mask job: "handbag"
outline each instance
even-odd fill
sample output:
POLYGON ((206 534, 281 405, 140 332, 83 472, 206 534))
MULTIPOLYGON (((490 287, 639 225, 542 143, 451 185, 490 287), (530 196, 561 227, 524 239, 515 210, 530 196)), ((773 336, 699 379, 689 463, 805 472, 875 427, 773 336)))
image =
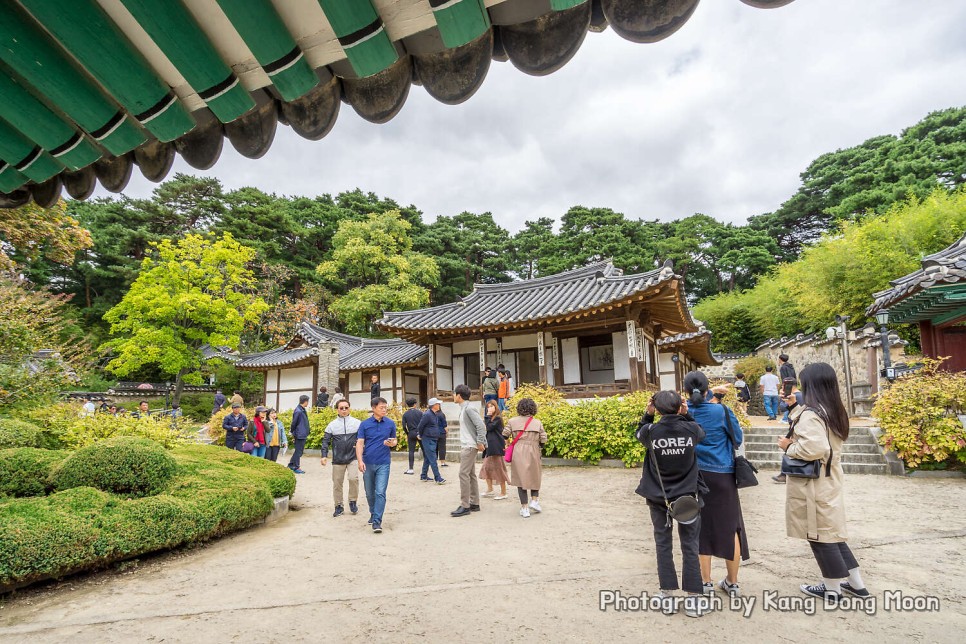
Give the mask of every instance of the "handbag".
POLYGON ((254 449, 254 443, 249 441, 242 442, 241 451, 245 453, 251 453, 254 449))
MULTIPOLYGON (((742 455, 734 453, 734 463, 736 486, 739 489, 756 486, 760 483, 755 475, 759 471, 747 458, 742 455)), ((726 433, 733 446, 733 449, 737 449, 737 443, 731 425, 731 417, 728 412, 726 407, 724 411, 725 419, 725 427, 726 433)))
MULTIPOLYGON (((782 455, 781 474, 791 477, 796 478, 819 479, 821 472, 821 460, 817 459, 811 461, 790 457, 786 454, 782 455)), ((825 474, 826 477, 830 476, 830 468, 833 452, 828 431, 828 426, 826 424, 826 431, 829 442, 830 452, 829 457, 826 463, 825 474)), ((796 418, 796 423, 793 424, 789 434, 790 436, 794 431, 794 425, 798 423, 796 418)))
POLYGON ((533 416, 529 417, 524 426, 523 430, 517 433, 517 435, 510 444, 508 444, 505 450, 504 458, 505 462, 509 463, 512 462, 513 449, 517 441, 518 441, 533 419, 533 416))
POLYGON ((700 512, 700 504, 696 496, 688 495, 684 495, 679 497, 673 501, 669 501, 666 493, 654 450, 652 440, 648 450, 654 469, 660 485, 667 509, 668 523, 669 527, 672 519, 677 521, 681 524, 687 525, 694 522, 697 518, 700 512))

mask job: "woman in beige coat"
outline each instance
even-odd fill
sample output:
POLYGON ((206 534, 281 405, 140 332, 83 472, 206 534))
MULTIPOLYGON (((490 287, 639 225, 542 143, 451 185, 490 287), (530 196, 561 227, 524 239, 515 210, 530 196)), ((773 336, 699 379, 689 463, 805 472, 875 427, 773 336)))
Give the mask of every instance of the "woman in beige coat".
POLYGON ((840 461, 842 446, 849 434, 849 417, 842 402, 834 369, 826 363, 814 363, 804 368, 799 375, 804 404, 799 406, 794 395, 786 398, 793 430, 790 437, 782 437, 777 443, 788 457, 808 461, 820 461, 819 478, 787 477, 786 498, 786 527, 788 536, 808 540, 821 572, 824 583, 800 585, 803 592, 827 601, 837 602, 844 592, 857 597, 869 596, 860 572, 858 563, 848 546, 843 485, 843 472, 840 461))
POLYGON ((531 511, 539 514, 542 510, 539 501, 539 493, 542 475, 541 446, 547 442, 547 435, 541 422, 534 417, 537 412, 537 405, 531 398, 523 398, 518 403, 516 409, 518 415, 508 421, 504 435, 513 438, 513 450, 510 468, 511 472, 510 481, 511 485, 517 486, 521 505, 520 516, 526 518, 531 517, 531 511), (530 492, 529 504, 527 489, 530 492))

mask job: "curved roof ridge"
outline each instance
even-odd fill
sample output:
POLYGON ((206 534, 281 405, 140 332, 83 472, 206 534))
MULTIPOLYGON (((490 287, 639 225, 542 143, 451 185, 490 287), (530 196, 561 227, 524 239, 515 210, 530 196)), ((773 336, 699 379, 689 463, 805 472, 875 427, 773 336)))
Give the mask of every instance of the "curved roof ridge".
MULTIPOLYGON (((610 259, 591 263, 584 266, 545 276, 524 280, 487 284, 474 284, 474 292, 478 290, 486 291, 539 286, 554 284, 571 280, 594 276, 598 271, 603 272, 606 278, 616 272, 623 273, 615 267, 610 259)), ((468 298, 473 295, 472 291, 467 297, 468 298)))

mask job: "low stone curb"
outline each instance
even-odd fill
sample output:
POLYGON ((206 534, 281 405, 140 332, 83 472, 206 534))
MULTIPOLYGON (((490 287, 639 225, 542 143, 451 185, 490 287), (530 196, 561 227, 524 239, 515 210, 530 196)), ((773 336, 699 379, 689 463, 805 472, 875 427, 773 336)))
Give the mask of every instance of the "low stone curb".
POLYGON ((966 472, 956 471, 941 471, 943 470, 925 471, 914 470, 906 472, 905 476, 912 478, 935 479, 966 479, 966 472))
POLYGON ((272 512, 262 520, 261 524, 266 525, 277 521, 289 512, 289 497, 279 497, 274 499, 274 506, 272 512))

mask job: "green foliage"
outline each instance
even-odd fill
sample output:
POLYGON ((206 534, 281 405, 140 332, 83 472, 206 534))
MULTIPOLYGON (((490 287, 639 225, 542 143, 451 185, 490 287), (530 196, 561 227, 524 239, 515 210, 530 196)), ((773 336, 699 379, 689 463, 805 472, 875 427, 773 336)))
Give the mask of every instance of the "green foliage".
POLYGON ((118 437, 104 440, 80 449, 72 453, 52 471, 49 481, 51 488, 58 491, 79 487, 91 487, 127 497, 143 497, 158 493, 174 476, 177 466, 175 461, 160 444, 144 438, 118 437))
POLYGON ((203 541, 256 524, 272 511, 274 497, 290 496, 295 490, 295 475, 286 468, 274 463, 222 448, 194 445, 176 448, 170 454, 177 463, 178 473, 157 496, 127 499, 88 487, 79 487, 45 497, 0 501, 0 593, 39 580, 97 568, 146 553, 203 541))
POLYGON ((60 265, 70 265, 77 251, 90 247, 92 243, 90 233, 80 226, 79 222, 67 214, 64 200, 60 199, 50 208, 43 208, 32 202, 17 208, 0 208, 0 272, 32 271, 40 257, 60 265))
POLYGON ((941 361, 926 359, 922 369, 898 380, 878 395, 871 414, 879 421, 882 432, 880 439, 885 447, 896 452, 909 468, 916 468, 952 462, 966 463, 966 430, 956 415, 966 414, 966 374, 960 372, 952 373, 940 370, 941 361))
POLYGON ((581 401, 576 404, 553 405, 537 413, 544 425, 549 438, 546 449, 548 455, 577 459, 595 464, 605 457, 622 460, 628 467, 641 463, 646 452, 635 436, 635 431, 645 411, 652 394, 648 392, 637 392, 621 397, 612 397, 581 401))
POLYGON ((49 486, 49 478, 53 469, 67 457, 69 453, 65 451, 49 450, 30 447, 20 447, 20 448, 0 450, 0 500, 4 495, 16 497, 43 496, 47 491, 49 486))
POLYGON ((374 331, 373 322, 386 311, 409 310, 426 306, 429 302, 429 288, 439 284, 439 270, 433 258, 413 251, 410 235, 411 226, 398 211, 389 211, 381 214, 371 214, 365 222, 343 221, 334 237, 332 259, 319 265, 318 272, 324 282, 346 294, 334 299, 329 309, 331 314, 343 324, 348 332, 360 335, 369 335, 374 331))
POLYGON ((42 433, 40 428, 35 424, 25 421, 13 418, 0 418, 0 445, 4 448, 27 447, 41 447, 42 433))
MULTIPOLYGON (((727 336, 732 320, 751 314, 755 320, 753 337, 777 337, 824 330, 838 314, 851 316, 851 325, 858 326, 869 320, 865 313, 874 293, 889 287, 889 282, 919 268, 923 256, 939 251, 956 241, 966 230, 966 189, 950 193, 940 190, 921 200, 915 198, 892 207, 883 215, 844 225, 840 233, 824 237, 821 242, 805 250, 797 261, 779 266, 754 288, 737 294, 713 298, 695 307, 695 315, 704 320, 713 334, 727 336)), ((729 351, 748 349, 746 340, 742 347, 719 347, 729 351)))
MULTIPOLYGON (((318 410, 310 410, 307 415, 309 420, 310 431, 309 436, 306 442, 306 448, 311 449, 320 449, 325 429, 329 423, 337 417, 337 413, 335 409, 329 407, 318 410)), ((360 420, 364 420, 368 418, 372 415, 370 410, 360 409, 354 409, 350 411, 350 415, 360 420)), ((287 430, 292 414, 287 411, 284 417, 289 420, 286 423, 287 430)))
POLYGON ((201 349, 204 344, 238 346, 240 333, 246 324, 258 318, 267 306, 250 292, 255 283, 254 276, 248 265, 254 259, 254 251, 236 242, 227 232, 223 237, 211 240, 198 235, 187 235, 175 244, 166 239, 155 245, 156 255, 145 259, 139 275, 121 302, 105 314, 105 320, 111 324, 111 334, 117 337, 104 345, 115 352, 107 368, 121 377, 141 372, 146 367, 156 367, 164 374, 175 377, 176 387, 173 404, 178 404, 184 377, 200 370, 203 358, 201 349))
POLYGON ((152 416, 140 419, 129 416, 112 416, 108 414, 98 413, 91 416, 81 415, 79 406, 66 403, 59 403, 25 411, 26 416, 40 427, 48 437, 48 443, 70 449, 78 449, 106 439, 125 436, 150 439, 169 448, 190 441, 189 419, 152 416))
POLYGON ((746 302, 742 291, 734 291, 703 299, 692 308, 693 316, 703 322, 707 328, 712 329, 711 351, 739 353, 750 352, 767 339, 758 324, 753 312, 746 302))
POLYGON ((766 367, 770 366, 776 370, 776 365, 771 359, 761 356, 748 356, 738 361, 735 365, 735 373, 743 373, 745 376, 744 380, 753 391, 757 388, 760 377, 766 373, 766 367))
MULTIPOLYGON (((214 406, 214 392, 209 392, 199 393, 191 393, 182 395, 180 403, 182 413, 185 418, 201 423, 207 422, 211 415, 212 410, 214 406)), ((232 390, 229 389, 229 397, 232 390)))

